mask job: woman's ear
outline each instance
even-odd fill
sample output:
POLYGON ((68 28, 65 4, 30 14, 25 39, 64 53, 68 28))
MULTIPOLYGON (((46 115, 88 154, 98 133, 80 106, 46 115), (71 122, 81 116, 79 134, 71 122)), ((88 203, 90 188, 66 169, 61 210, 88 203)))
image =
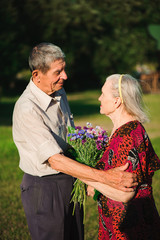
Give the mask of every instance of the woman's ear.
POLYGON ((121 103, 121 101, 120 97, 116 97, 114 102, 115 104, 116 109, 117 108, 120 107, 121 103))

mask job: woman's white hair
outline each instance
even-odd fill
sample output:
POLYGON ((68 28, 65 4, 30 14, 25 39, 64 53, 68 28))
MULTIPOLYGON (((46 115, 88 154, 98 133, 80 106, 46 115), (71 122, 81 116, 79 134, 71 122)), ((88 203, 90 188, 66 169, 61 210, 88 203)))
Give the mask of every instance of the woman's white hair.
POLYGON ((106 80, 107 81, 111 81, 112 83, 112 88, 113 92, 112 93, 114 97, 122 97, 121 98, 121 101, 123 98, 123 103, 125 108, 127 112, 133 116, 139 121, 142 123, 147 122, 149 121, 148 117, 144 109, 144 105, 142 97, 142 90, 138 80, 134 78, 130 75, 126 74, 123 75, 121 79, 121 83, 118 82, 121 76, 120 74, 112 74, 114 75, 110 75, 106 80), (120 84, 120 91, 119 89, 119 84, 120 84), (121 90, 121 96, 120 96, 120 92, 121 90))

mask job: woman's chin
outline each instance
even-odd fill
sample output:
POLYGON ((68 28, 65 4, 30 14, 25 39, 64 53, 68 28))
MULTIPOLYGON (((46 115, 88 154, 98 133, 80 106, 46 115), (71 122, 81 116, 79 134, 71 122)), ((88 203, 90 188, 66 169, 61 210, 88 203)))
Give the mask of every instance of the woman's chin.
POLYGON ((101 110, 103 109, 100 109, 100 114, 104 114, 105 113, 101 110))

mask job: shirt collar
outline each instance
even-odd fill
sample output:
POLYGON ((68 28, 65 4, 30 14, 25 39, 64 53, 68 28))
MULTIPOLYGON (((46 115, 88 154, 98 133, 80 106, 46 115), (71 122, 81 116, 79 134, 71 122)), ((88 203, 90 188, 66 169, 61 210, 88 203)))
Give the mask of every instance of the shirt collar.
POLYGON ((31 77, 29 85, 31 91, 34 95, 35 97, 38 101, 41 107, 45 112, 49 106, 51 102, 51 101, 60 102, 62 93, 62 90, 57 91, 51 95, 50 96, 48 95, 35 85, 31 77))

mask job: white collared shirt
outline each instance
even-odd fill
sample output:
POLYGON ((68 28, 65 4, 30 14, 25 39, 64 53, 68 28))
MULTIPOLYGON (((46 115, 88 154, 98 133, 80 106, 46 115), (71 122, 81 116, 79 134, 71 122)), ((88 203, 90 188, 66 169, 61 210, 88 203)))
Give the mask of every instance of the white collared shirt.
POLYGON ((47 161, 49 157, 55 154, 63 152, 67 149, 68 145, 66 141, 67 126, 74 126, 73 119, 69 107, 64 89, 62 89, 56 92, 53 98, 45 93, 34 84, 31 79, 30 82, 25 90, 16 103, 14 108, 13 117, 13 138, 16 145, 18 149, 20 157, 20 163, 19 165, 22 170, 27 173, 36 176, 42 176, 59 173, 50 167, 47 161))

